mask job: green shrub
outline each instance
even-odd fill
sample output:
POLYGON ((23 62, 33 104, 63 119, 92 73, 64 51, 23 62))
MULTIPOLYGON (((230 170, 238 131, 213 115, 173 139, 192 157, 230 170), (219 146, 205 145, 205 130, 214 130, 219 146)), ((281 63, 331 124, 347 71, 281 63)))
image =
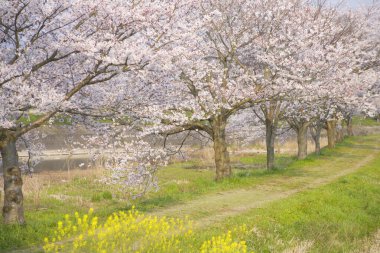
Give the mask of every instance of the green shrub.
POLYGON ((106 191, 102 192, 102 198, 106 200, 111 200, 113 197, 112 193, 109 191, 106 191))

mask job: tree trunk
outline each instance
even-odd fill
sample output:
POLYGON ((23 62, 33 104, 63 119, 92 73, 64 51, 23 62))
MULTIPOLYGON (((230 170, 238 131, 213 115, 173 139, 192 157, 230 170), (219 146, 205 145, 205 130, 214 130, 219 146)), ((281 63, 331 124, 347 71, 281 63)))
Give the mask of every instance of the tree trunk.
POLYGON ((320 139, 322 128, 322 127, 318 125, 314 127, 309 128, 311 129, 311 133, 313 140, 315 144, 315 154, 320 155, 321 153, 320 139))
POLYGON ((350 136, 354 136, 353 130, 352 117, 350 116, 346 118, 347 130, 347 135, 350 136))
POLYGON ((336 139, 336 120, 328 120, 327 123, 327 130, 328 144, 328 148, 333 148, 335 147, 336 139))
POLYGON ((266 119, 266 139, 267 159, 267 169, 270 170, 274 169, 275 151, 274 142, 275 144, 276 127, 272 120, 266 119))
POLYGON ((303 123, 297 130, 297 134, 298 152, 298 159, 302 160, 303 158, 304 160, 307 156, 307 140, 308 124, 303 123))
POLYGON ((344 131, 342 123, 343 122, 339 122, 336 127, 336 142, 342 142, 344 138, 344 131))
POLYGON ((232 172, 231 169, 229 154, 227 149, 226 136, 225 130, 227 121, 222 118, 223 117, 219 117, 214 120, 213 125, 213 132, 214 152, 215 156, 216 176, 216 180, 218 181, 230 176, 232 172))
POLYGON ((9 224, 25 224, 24 212, 23 205, 22 181, 21 172, 18 161, 18 155, 16 147, 16 140, 11 139, 1 148, 1 153, 3 165, 4 187, 4 202, 3 213, 4 223, 9 224))

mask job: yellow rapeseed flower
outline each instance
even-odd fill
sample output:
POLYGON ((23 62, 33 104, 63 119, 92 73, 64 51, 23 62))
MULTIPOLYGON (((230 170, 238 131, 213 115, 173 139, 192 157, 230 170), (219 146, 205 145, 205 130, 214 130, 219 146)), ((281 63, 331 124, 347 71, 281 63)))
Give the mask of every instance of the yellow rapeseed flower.
MULTIPOLYGON (((163 217, 161 218, 154 216, 145 216, 141 214, 132 205, 132 209, 127 212, 121 212, 115 213, 108 217, 104 224, 99 224, 98 217, 92 217, 93 209, 91 209, 81 217, 77 211, 72 219, 69 215, 65 215, 65 222, 58 222, 54 237, 44 239, 45 244, 43 248, 45 252, 70 252, 74 253, 85 252, 104 253, 121 252, 150 252, 154 253, 165 252, 187 252, 187 248, 194 252, 195 236, 192 230, 192 223, 189 219, 183 220, 163 217)), ((232 237, 231 231, 221 236, 213 237, 203 243, 201 249, 195 252, 212 253, 246 253, 247 249, 245 241, 235 241, 232 237)))

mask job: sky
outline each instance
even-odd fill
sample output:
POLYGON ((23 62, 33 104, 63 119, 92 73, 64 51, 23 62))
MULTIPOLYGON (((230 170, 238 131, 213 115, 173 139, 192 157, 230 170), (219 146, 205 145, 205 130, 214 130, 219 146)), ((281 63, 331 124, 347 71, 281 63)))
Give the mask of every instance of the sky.
MULTIPOLYGON (((372 0, 346 0, 346 5, 352 8, 360 8, 358 7, 363 6, 371 4, 374 1, 372 0)), ((340 1, 339 0, 328 0, 332 3, 336 3, 340 1)))

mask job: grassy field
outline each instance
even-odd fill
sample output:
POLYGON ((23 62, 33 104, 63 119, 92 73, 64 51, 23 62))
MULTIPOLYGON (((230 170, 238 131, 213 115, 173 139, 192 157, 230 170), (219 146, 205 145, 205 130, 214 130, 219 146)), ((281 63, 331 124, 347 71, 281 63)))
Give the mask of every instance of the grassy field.
POLYGON ((380 122, 372 118, 358 116, 354 116, 353 119, 353 124, 357 126, 369 126, 371 127, 376 126, 380 126, 380 122))
MULTIPOLYGON (((161 170, 158 175, 160 184, 160 190, 147 194, 143 199, 131 200, 123 193, 97 182, 102 171, 77 171, 70 174, 64 173, 39 174, 25 180, 25 203, 27 224, 24 228, 0 225, 0 252, 6 252, 25 248, 24 252, 39 251, 45 237, 51 234, 57 223, 67 213, 85 213, 92 207, 102 223, 112 212, 129 210, 133 204, 137 209, 152 215, 183 218, 187 215, 194 221, 195 241, 190 243, 198 249, 204 241, 213 236, 222 234, 229 230, 234 232, 239 239, 247 241, 248 249, 257 252, 359 252, 365 247, 373 247, 372 238, 380 227, 380 136, 372 135, 347 139, 333 150, 324 150, 321 156, 310 155, 305 161, 297 161, 289 155, 280 155, 277 163, 278 170, 271 172, 265 171, 265 155, 232 157, 235 169, 233 177, 219 183, 213 182, 214 172, 204 167, 201 161, 193 161, 173 164, 161 170), (240 229, 245 223, 246 227, 243 233, 240 229)), ((184 252, 190 252, 190 248, 184 248, 184 252)))
MULTIPOLYGON (((365 252, 366 242, 380 229, 380 171, 380 157, 377 152, 376 157, 364 165, 356 172, 335 180, 331 183, 318 188, 297 193, 288 198, 273 202, 261 208, 256 208, 214 224, 200 233, 199 237, 204 238, 224 230, 229 230, 244 224, 249 224, 249 232, 244 239, 249 242, 249 247, 256 252, 281 252, 285 251, 292 252, 365 252)), ((371 246, 376 248, 367 252, 380 252, 379 240, 376 244, 371 246)))

